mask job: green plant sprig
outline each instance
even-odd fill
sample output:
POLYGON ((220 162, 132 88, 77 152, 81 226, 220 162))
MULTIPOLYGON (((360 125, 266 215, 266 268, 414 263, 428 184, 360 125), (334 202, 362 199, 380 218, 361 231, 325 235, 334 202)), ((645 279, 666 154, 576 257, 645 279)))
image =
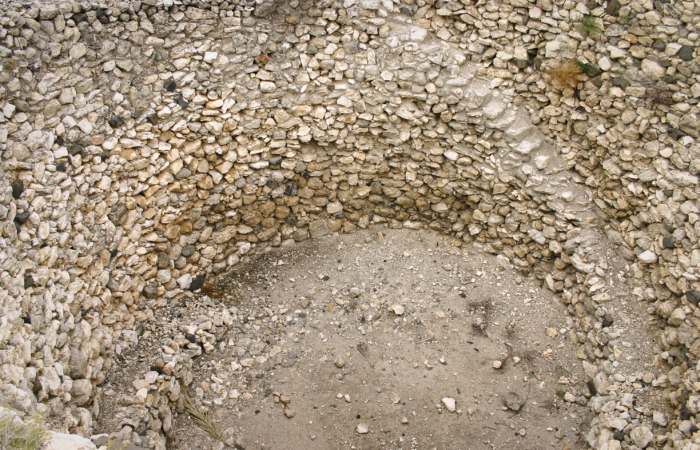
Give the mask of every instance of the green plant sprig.
POLYGON ((582 17, 579 23, 579 29, 581 33, 589 37, 594 37, 600 33, 601 29, 598 25, 594 16, 589 14, 582 17))

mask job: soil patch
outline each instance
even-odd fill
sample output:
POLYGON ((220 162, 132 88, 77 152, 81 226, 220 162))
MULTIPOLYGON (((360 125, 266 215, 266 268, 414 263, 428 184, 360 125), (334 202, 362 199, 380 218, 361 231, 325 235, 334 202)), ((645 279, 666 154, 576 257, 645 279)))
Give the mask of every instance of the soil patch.
MULTIPOLYGON (((194 402, 211 413, 228 438, 242 440, 247 449, 422 448, 583 448, 589 408, 585 406, 591 393, 572 337, 574 322, 558 299, 533 276, 528 277, 513 268, 505 258, 454 245, 454 239, 429 231, 376 229, 328 237, 262 252, 226 275, 207 280, 208 291, 218 299, 196 293, 169 307, 148 328, 152 330, 137 348, 123 352, 142 372, 152 370, 154 353, 137 349, 160 345, 169 339, 185 342, 188 323, 200 323, 224 307, 238 318, 225 334, 216 337, 214 345, 194 357, 194 376, 189 391, 194 402)), ((168 448, 190 450, 216 448, 218 444, 203 435, 185 413, 175 418, 168 448)), ((119 399, 119 393, 132 391, 133 374, 115 372, 109 380, 110 399, 119 399)), ((103 419, 104 426, 119 419, 118 406, 108 399, 106 408, 114 410, 103 419)))

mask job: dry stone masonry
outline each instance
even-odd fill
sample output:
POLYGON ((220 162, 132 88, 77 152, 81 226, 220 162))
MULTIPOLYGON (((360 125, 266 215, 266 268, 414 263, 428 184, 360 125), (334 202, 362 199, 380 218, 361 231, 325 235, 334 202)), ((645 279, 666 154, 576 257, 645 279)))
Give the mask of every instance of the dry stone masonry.
MULTIPOLYGON (((162 307, 205 285, 207 276, 220 273, 262 249, 383 224, 389 227, 430 228, 454 236, 458 246, 476 246, 506 259, 525 274, 533 273, 562 298, 577 327, 571 334, 590 380, 586 397, 594 418, 583 440, 596 449, 700 448, 696 414, 700 414, 700 311, 700 212, 698 208, 700 65, 700 1, 563 0, 290 0, 148 0, 129 2, 8 2, 0 15, 0 221, 0 376, 4 394, 22 411, 65 411, 66 431, 90 437, 100 411, 105 377, 123 349, 138 342, 138 325, 152 319, 162 307), (601 229, 627 260, 634 273, 631 301, 648 302, 649 313, 662 320, 652 347, 661 376, 615 372, 623 348, 607 318, 610 293, 601 278, 605 269, 590 255, 601 229), (666 413, 635 400, 640 388, 664 397, 666 413), (552 74, 573 60, 583 73, 567 83, 552 74)), ((134 401, 146 404, 155 421, 140 446, 163 449, 181 393, 178 379, 190 383, 191 354, 165 351, 163 372, 140 382, 134 401)), ((227 327, 243 318, 224 308, 198 336, 207 352, 227 327)))

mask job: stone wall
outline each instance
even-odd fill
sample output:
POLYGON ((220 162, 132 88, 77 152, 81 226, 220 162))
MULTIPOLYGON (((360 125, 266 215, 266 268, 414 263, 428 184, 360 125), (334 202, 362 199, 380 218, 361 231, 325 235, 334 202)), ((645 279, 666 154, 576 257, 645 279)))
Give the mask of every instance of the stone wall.
MULTIPOLYGON (((0 20, 0 148, 2 155, 0 373, 4 383, 33 392, 39 402, 80 406, 71 431, 89 435, 92 417, 99 414, 100 387, 116 353, 135 336, 135 324, 157 315, 157 309, 202 286, 206 275, 229 269, 253 251, 383 223, 392 227, 428 227, 453 235, 461 245, 475 244, 504 257, 525 272, 534 271, 567 305, 580 330, 573 335, 594 379, 615 349, 603 344, 606 288, 590 289, 596 265, 585 258, 591 227, 603 227, 638 273, 634 294, 670 321, 656 348, 660 362, 693 380, 689 364, 700 356, 697 322, 699 247, 698 196, 698 5, 691 3, 536 1, 443 2, 370 0, 271 2, 150 1, 113 4, 43 3, 28 7, 10 4, 0 20), (548 72, 576 59, 586 74, 567 86, 548 72), (583 20, 602 30, 587 37, 578 24, 583 20)), ((661 384, 680 406, 682 382, 661 384)), ((588 436, 592 446, 603 446, 604 431, 588 436)))

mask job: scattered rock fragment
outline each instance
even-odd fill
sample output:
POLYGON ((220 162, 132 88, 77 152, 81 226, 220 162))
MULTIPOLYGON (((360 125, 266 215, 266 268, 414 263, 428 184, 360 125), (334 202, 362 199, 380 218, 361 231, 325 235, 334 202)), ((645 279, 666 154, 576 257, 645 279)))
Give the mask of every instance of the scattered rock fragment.
POLYGON ((524 401, 521 396, 513 392, 509 392, 504 398, 504 405, 509 409, 516 412, 520 411, 524 403, 524 401))
POLYGON ((455 412, 456 410, 456 402, 453 398, 447 397, 446 397, 441 400, 445 407, 449 412, 455 412))
POLYGON ((649 428, 644 426, 640 426, 633 429, 630 433, 630 437, 634 443, 638 448, 643 449, 647 447, 651 443, 653 439, 653 434, 649 428))
POLYGON ((398 404, 401 400, 400 396, 395 392, 393 390, 390 394, 390 399, 394 404, 398 404))
POLYGON ((656 254, 649 250, 645 250, 647 251, 642 252, 638 257, 641 262, 647 264, 651 264, 657 262, 658 258, 656 254))
POLYGON ((405 311, 403 306, 399 304, 395 304, 391 306, 391 310, 398 316, 400 316, 404 314, 404 310, 405 311))
POLYGON ((666 417, 664 413, 659 411, 654 411, 653 414, 652 419, 654 424, 664 427, 668 425, 668 423, 666 417))

